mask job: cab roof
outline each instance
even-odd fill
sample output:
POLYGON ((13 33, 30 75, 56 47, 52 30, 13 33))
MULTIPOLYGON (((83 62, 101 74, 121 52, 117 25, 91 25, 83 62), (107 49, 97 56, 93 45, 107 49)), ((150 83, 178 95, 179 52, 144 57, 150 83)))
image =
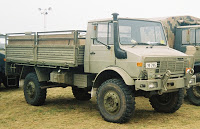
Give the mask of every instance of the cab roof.
MULTIPOLYGON (((156 22, 161 23, 160 21, 148 19, 142 18, 123 18, 119 17, 118 20, 131 20, 144 21, 156 22)), ((100 22, 110 22, 114 19, 112 18, 108 18, 106 19, 101 19, 93 20, 89 21, 89 23, 100 22)))
POLYGON ((200 25, 189 25, 187 26, 177 26, 177 28, 200 28, 200 25))

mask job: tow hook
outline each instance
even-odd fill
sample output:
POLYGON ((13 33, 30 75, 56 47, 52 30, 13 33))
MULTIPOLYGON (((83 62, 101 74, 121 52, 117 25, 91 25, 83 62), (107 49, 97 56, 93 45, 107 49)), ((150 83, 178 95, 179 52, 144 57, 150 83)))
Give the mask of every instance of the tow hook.
POLYGON ((164 75, 161 80, 162 80, 162 83, 163 89, 162 89, 159 91, 158 92, 159 95, 162 95, 164 91, 167 91, 167 87, 166 87, 168 79, 169 79, 171 75, 171 71, 169 70, 168 69, 164 75))

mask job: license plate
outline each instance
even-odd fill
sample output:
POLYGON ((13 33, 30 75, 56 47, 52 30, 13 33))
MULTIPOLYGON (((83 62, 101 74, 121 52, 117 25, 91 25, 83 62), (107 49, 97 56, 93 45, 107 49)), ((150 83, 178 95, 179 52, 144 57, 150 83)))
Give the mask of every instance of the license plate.
POLYGON ((157 62, 152 62, 150 63, 146 63, 146 68, 157 68, 157 62))

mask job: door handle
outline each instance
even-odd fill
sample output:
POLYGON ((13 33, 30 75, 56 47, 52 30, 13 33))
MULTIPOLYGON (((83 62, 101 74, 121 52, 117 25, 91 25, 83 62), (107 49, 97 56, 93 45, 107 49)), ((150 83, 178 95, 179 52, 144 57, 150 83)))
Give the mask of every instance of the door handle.
POLYGON ((92 55, 93 55, 96 53, 94 52, 89 53, 92 55))

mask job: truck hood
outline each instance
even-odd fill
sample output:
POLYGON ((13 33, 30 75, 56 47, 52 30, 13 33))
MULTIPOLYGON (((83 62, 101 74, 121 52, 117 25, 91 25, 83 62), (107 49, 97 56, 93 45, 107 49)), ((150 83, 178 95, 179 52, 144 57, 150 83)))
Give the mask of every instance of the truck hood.
POLYGON ((129 46, 122 46, 121 48, 128 52, 138 55, 138 56, 147 57, 151 56, 152 57, 172 57, 177 56, 175 57, 180 56, 189 56, 185 54, 176 50, 170 48, 166 46, 152 46, 154 47, 148 46, 141 46, 137 45, 139 46, 133 46, 135 47, 129 46))

